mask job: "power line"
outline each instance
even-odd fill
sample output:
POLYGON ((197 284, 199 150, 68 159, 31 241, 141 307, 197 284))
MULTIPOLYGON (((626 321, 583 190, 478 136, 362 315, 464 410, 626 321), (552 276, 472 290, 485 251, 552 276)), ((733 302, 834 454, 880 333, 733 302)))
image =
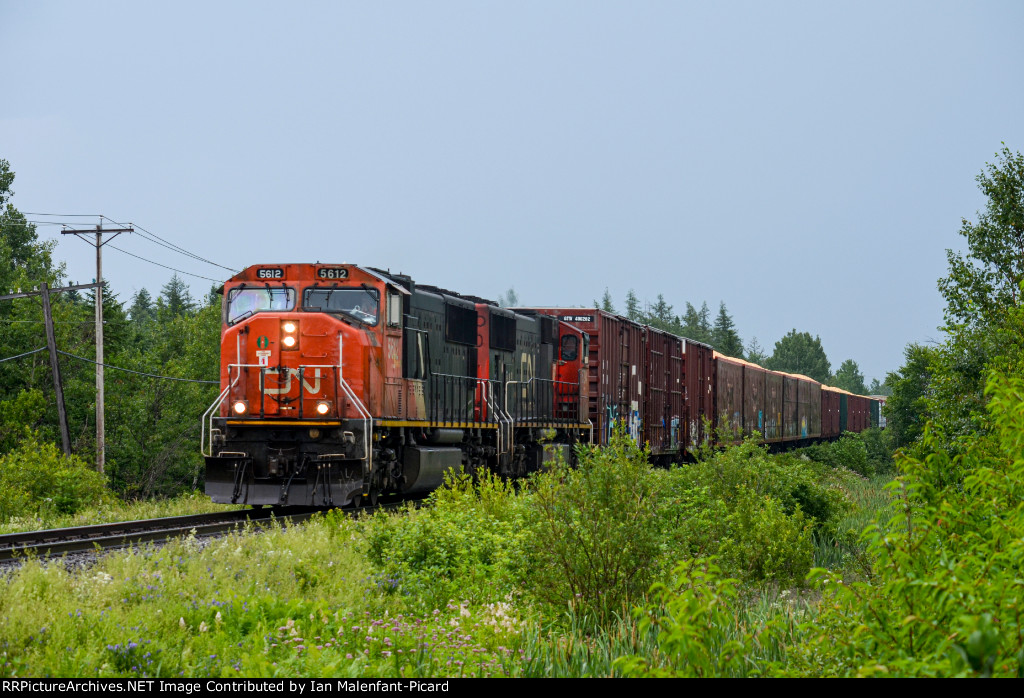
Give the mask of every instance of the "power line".
MULTIPOLYGON (((143 376, 174 381, 205 384, 216 385, 220 385, 219 381, 210 381, 172 377, 132 370, 107 364, 101 364, 93 360, 58 350, 58 353, 76 359, 96 365, 100 365, 111 369, 143 376)), ((35 350, 40 351, 46 348, 35 350)))
MULTIPOLYGON (((192 273, 169 266, 132 253, 108 243, 108 246, 122 253, 178 273, 215 282, 221 282, 222 279, 214 278, 192 273)), ((28 221, 17 223, 25 228, 30 225, 53 226, 65 226, 68 224, 58 221, 28 221)), ((179 251, 170 246, 157 243, 174 251, 179 251)), ((194 255, 189 255, 201 261, 208 261, 194 255)), ((103 215, 102 218, 113 222, 113 220, 103 215)), ((235 270, 223 267, 229 271, 236 272, 235 270)), ((15 225, 15 222, 9 222, 8 225, 15 225)), ((149 239, 144 235, 141 236, 145 239, 149 239)), ((217 266, 215 263, 208 262, 217 266)))
POLYGON ((55 217, 85 217, 98 218, 102 216, 102 214, 58 214, 50 213, 28 212, 20 212, 24 215, 55 217))
POLYGON ((217 282, 223 281, 220 279, 213 278, 187 272, 165 265, 134 254, 117 247, 112 244, 108 243, 107 246, 125 254, 161 267, 186 275, 217 282))
POLYGON ((122 223, 105 216, 102 217, 116 225, 131 225, 138 231, 143 231, 140 234, 143 238, 179 253, 232 272, 237 274, 237 270, 224 266, 200 256, 194 253, 164 239, 142 227, 133 223, 122 223))
MULTIPOLYGON (((130 226, 144 239, 175 252, 191 258, 234 273, 238 273, 237 269, 231 268, 212 261, 188 250, 165 239, 143 227, 131 222, 121 222, 101 214, 63 214, 32 212, 22 212, 22 215, 31 216, 41 216, 58 218, 81 217, 92 217, 106 220, 117 225, 130 226)), ((39 221, 27 220, 21 225, 62 226, 67 225, 59 221, 39 221)), ((164 266, 169 269, 200 278, 209 279, 209 277, 193 274, 164 266)), ((138 258, 162 266, 158 263, 140 257, 138 258)), ((122 250, 118 250, 127 254, 132 254, 122 250)), ((15 225, 12 220, 8 225, 15 225)), ((210 279, 216 281, 220 279, 210 279)))
POLYGON ((21 358, 43 351, 47 350, 47 347, 42 347, 37 349, 18 355, 0 359, 0 363, 1 363, 21 358))

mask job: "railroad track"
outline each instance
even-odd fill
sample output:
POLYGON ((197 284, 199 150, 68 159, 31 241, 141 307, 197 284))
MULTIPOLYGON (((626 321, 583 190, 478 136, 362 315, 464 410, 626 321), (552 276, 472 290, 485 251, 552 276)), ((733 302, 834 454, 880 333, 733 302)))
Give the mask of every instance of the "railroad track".
MULTIPOLYGON (((301 507, 276 507, 259 509, 247 509, 216 513, 110 523, 0 535, 0 561, 7 561, 32 555, 43 557, 72 553, 115 549, 146 542, 162 542, 178 536, 193 534, 199 537, 228 532, 249 522, 259 527, 272 523, 297 523, 306 520, 325 509, 301 507)), ((349 514, 372 513, 374 507, 346 510, 349 514)), ((375 508, 390 508, 396 505, 390 504, 375 508)))

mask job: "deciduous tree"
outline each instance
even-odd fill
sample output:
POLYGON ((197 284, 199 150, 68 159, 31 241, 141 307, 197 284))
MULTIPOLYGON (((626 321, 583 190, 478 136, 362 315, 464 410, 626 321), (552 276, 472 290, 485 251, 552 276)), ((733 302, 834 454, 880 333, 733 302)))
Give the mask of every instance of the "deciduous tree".
POLYGON ((867 394, 867 388, 864 382, 864 376, 860 371, 857 362, 851 359, 847 359, 842 363, 840 367, 836 372, 833 384, 837 387, 859 395, 863 395, 867 394))
POLYGON ((813 337, 807 332, 798 333, 795 328, 777 342, 772 356, 766 363, 766 368, 785 372, 802 374, 823 383, 827 381, 830 375, 830 364, 825 353, 818 336, 813 337))

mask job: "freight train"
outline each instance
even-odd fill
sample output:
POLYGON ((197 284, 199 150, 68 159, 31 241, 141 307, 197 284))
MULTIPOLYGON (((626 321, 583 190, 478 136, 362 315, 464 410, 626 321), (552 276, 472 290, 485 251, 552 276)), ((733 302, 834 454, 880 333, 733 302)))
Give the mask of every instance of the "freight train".
POLYGON ((216 502, 261 505, 351 506, 376 502, 380 494, 419 495, 435 489, 453 468, 519 478, 560 458, 573 461, 576 443, 605 444, 618 423, 639 443, 649 445, 653 460, 668 462, 683 459, 717 435, 724 441, 758 432, 767 445, 802 444, 878 424, 878 402, 824 386, 804 376, 785 374, 718 354, 711 347, 594 308, 503 308, 488 300, 414 282, 409 276, 354 264, 303 264, 253 265, 228 280, 223 287, 220 394, 203 416, 202 446, 206 464, 206 492, 216 502))

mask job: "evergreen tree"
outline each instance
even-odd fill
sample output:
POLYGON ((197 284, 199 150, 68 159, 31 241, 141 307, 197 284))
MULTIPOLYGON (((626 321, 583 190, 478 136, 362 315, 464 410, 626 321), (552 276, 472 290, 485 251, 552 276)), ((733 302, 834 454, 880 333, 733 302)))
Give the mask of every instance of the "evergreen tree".
POLYGON ((703 340, 709 343, 713 340, 712 330, 712 326, 710 322, 710 312, 706 301, 702 303, 701 309, 699 312, 699 328, 702 335, 705 339, 703 340))
POLYGON ((769 357, 759 343, 756 337, 753 337, 747 345, 746 352, 746 357, 748 361, 763 366, 769 357))
POLYGON ((192 298, 187 284, 175 273, 167 284, 163 286, 160 298, 158 300, 158 314, 162 322, 170 318, 192 314, 196 308, 196 304, 192 298))
POLYGON ((608 288, 606 286, 602 300, 600 308, 606 312, 615 313, 615 309, 613 304, 611 295, 608 288))
POLYGON ((674 314, 672 305, 668 304, 664 297, 660 292, 657 297, 657 301, 651 309, 650 312, 651 317, 661 329, 669 329, 676 324, 676 318, 674 314))
POLYGON ((143 287, 133 296, 131 305, 128 312, 131 322, 137 326, 144 325, 155 319, 155 308, 151 297, 148 291, 143 287))
POLYGON ((501 307, 518 307, 519 303, 519 299, 514 287, 510 287, 505 294, 499 295, 497 303, 501 307))
POLYGON ((735 323, 729 315, 724 302, 722 300, 712 333, 712 344, 719 352, 732 357, 743 358, 743 344, 735 328, 735 323))
POLYGON ((642 317, 642 312, 639 301, 633 289, 629 289, 625 302, 626 312, 626 316, 631 320, 639 322, 642 317))
MULTIPOLYGON (((710 329, 706 326, 706 318, 702 319, 701 311, 698 311, 691 303, 687 302, 686 309, 681 321, 680 333, 684 336, 695 341, 706 343, 711 343, 710 329)), ((703 307, 706 311, 706 302, 703 307)))

